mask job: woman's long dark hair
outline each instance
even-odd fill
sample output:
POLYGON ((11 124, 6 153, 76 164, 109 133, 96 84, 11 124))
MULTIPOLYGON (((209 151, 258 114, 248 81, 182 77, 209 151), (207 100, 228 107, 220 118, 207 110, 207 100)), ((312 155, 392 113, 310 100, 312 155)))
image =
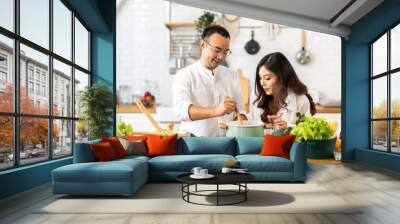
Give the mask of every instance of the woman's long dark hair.
POLYGON ((299 79, 296 73, 287 58, 283 54, 279 52, 275 52, 267 55, 262 58, 257 66, 255 82, 255 87, 256 100, 254 100, 253 104, 257 103, 257 107, 263 109, 263 113, 261 116, 262 121, 267 122, 266 115, 272 115, 277 113, 281 107, 287 107, 285 100, 288 94, 288 89, 292 90, 296 95, 306 95, 310 103, 310 111, 313 116, 316 112, 315 103, 310 95, 306 86, 299 79), (261 85, 259 74, 260 69, 262 66, 272 72, 277 76, 280 87, 279 91, 274 98, 272 95, 267 95, 261 85))

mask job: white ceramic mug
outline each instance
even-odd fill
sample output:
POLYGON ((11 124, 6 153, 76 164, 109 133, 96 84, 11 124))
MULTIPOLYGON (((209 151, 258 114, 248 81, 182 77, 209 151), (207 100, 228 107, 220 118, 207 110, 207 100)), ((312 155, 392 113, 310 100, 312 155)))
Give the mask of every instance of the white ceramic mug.
POLYGON ((200 172, 200 176, 207 176, 208 174, 208 169, 201 169, 200 172))
POLYGON ((227 167, 222 167, 222 168, 221 172, 224 173, 229 173, 233 170, 231 168, 227 167))
POLYGON ((192 168, 191 172, 195 175, 199 176, 200 175, 201 175, 200 171, 202 170, 202 167, 196 167, 192 168))

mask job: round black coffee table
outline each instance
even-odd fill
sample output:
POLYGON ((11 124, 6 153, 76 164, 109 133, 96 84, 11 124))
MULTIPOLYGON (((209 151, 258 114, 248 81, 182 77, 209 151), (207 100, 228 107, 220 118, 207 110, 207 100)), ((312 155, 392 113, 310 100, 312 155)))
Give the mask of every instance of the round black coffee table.
POLYGON ((194 179, 190 177, 191 173, 186 174, 178 175, 177 180, 182 183, 182 199, 187 202, 190 203, 202 205, 217 205, 217 206, 238 204, 247 200, 247 193, 249 190, 246 184, 255 180, 255 178, 253 175, 246 173, 231 173, 225 174, 219 173, 213 174, 215 177, 211 179, 194 179), (194 202, 190 200, 190 196, 216 197, 216 204, 206 204, 194 202), (240 196, 239 200, 229 203, 221 203, 221 197, 231 197, 234 196, 240 196), (215 190, 198 190, 196 185, 213 185, 217 186, 215 190), (228 190, 220 189, 220 185, 234 185, 238 186, 237 190, 228 190), (196 186, 194 191, 190 191, 190 186, 194 186, 192 185, 196 186), (205 194, 210 192, 214 192, 216 194, 205 194))

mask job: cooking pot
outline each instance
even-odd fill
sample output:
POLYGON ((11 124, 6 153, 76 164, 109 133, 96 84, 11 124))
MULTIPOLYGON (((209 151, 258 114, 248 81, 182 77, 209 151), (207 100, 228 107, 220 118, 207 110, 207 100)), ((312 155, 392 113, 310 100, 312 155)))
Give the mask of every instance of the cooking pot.
POLYGON ((252 121, 244 120, 242 124, 238 121, 231 121, 226 123, 226 130, 227 128, 226 136, 233 137, 260 137, 264 136, 264 123, 262 122, 256 121, 252 121))

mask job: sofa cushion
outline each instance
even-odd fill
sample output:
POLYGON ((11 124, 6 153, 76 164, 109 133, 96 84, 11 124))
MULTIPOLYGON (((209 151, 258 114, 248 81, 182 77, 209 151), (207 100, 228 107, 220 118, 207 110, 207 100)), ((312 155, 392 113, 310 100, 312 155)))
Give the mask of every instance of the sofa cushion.
POLYGON ((172 171, 177 172, 191 172, 192 167, 202 167, 208 169, 212 172, 218 171, 226 164, 229 159, 236 159, 230 155, 220 155, 210 154, 208 155, 185 155, 163 156, 155 157, 149 160, 149 170, 154 172, 155 171, 159 171, 168 172, 172 171))
POLYGON ((100 161, 100 162, 113 160, 117 158, 118 158, 115 151, 110 143, 106 142, 104 142, 97 144, 93 144, 91 145, 91 149, 96 159, 96 161, 100 161))
POLYGON ((239 155, 235 157, 238 161, 241 168, 247 168, 249 172, 292 172, 293 170, 293 163, 289 160, 282 157, 272 156, 249 155, 239 155))
POLYGON ((193 155, 206 154, 216 154, 235 155, 235 147, 236 149, 235 139, 232 137, 186 137, 178 140, 177 143, 177 154, 193 155))
POLYGON ((125 150, 127 156, 131 155, 135 155, 146 156, 147 154, 147 150, 145 141, 139 140, 133 140, 133 141, 125 139, 126 138, 119 138, 119 139, 125 150))
POLYGON ((112 161, 115 162, 125 162, 130 163, 132 161, 136 160, 146 162, 151 158, 146 156, 130 155, 130 156, 126 156, 126 157, 114 160, 112 161))
POLYGON ((146 141, 148 149, 148 151, 147 155, 151 157, 157 156, 170 155, 175 155, 176 153, 176 144, 177 134, 173 134, 175 135, 167 136, 148 136, 146 141))
POLYGON ((264 144, 262 149, 260 153, 260 155, 265 156, 278 156, 283 157, 287 159, 289 159, 290 149, 294 141, 296 136, 292 135, 275 136, 271 135, 265 135, 264 140, 264 144))
POLYGON ((96 160, 92 151, 91 150, 91 145, 94 144, 99 144, 100 142, 100 140, 94 140, 92 141, 76 143, 75 144, 73 156, 73 162, 76 163, 95 162, 96 160))
POLYGON ((264 142, 264 138, 262 137, 239 137, 235 140, 237 140, 237 144, 236 155, 253 154, 259 154, 263 146, 264 142))
POLYGON ((129 162, 125 160, 118 160, 106 162, 79 163, 67 165, 56 169, 52 171, 53 177, 53 181, 64 182, 128 182, 132 181, 132 177, 134 172, 142 172, 144 173, 140 175, 149 175, 143 171, 148 171, 143 167, 147 166, 146 162, 139 160, 131 159, 129 162))
POLYGON ((123 146, 117 137, 104 137, 100 140, 103 142, 108 142, 112 147, 114 151, 117 158, 121 158, 125 156, 126 156, 126 152, 123 146))

